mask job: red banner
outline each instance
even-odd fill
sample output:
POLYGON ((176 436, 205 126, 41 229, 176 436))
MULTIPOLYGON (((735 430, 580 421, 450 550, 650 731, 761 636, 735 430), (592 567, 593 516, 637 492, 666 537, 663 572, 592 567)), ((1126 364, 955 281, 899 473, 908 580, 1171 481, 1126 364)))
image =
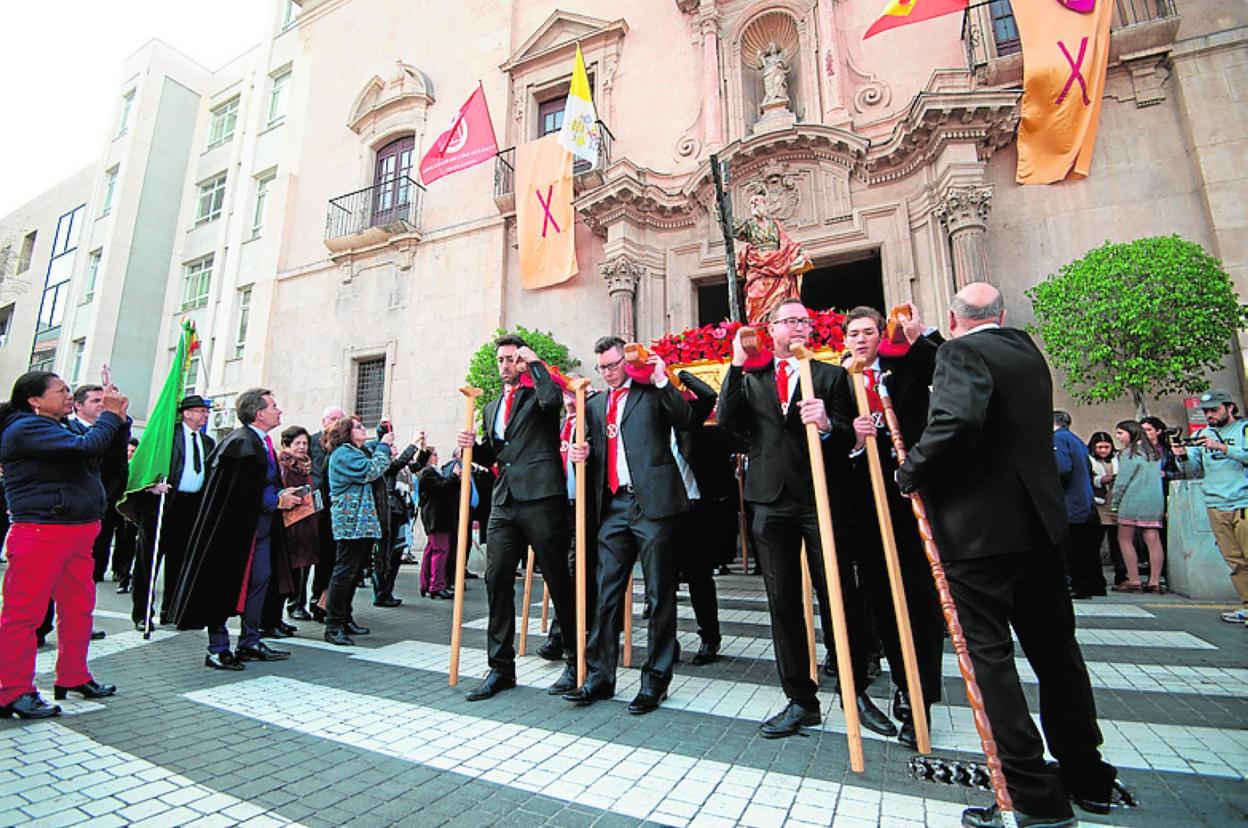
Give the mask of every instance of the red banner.
POLYGON ((425 154, 420 163, 420 177, 426 185, 444 176, 489 160, 497 154, 497 146, 483 89, 480 85, 462 107, 447 129, 440 134, 429 151, 425 154))

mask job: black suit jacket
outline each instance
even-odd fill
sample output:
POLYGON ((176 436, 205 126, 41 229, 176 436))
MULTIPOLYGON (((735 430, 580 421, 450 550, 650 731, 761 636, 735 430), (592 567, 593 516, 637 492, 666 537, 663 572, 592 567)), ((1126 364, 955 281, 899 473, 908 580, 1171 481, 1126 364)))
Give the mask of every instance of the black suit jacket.
POLYGON ((497 412, 503 396, 486 404, 483 413, 484 440, 474 450, 474 462, 487 466, 497 463, 498 476, 493 489, 493 504, 503 504, 513 499, 519 502, 527 502, 557 496, 566 498, 566 488, 561 459, 559 437, 563 405, 561 391, 551 378, 545 365, 539 362, 529 363, 529 372, 534 382, 534 388, 518 387, 511 414, 501 439, 495 436, 494 427, 497 412))
MULTIPOLYGON (((662 519, 689 511, 689 499, 671 447, 672 429, 687 429, 693 427, 696 417, 694 410, 670 382, 663 389, 633 381, 624 400, 624 410, 619 415, 619 424, 635 498, 643 516, 652 519, 662 519)), ((600 515, 610 498, 606 491, 606 414, 610 391, 593 396, 586 404, 586 436, 591 448, 587 472, 587 485, 593 487, 600 515)))
MULTIPOLYGON (((760 370, 746 372, 739 366, 730 366, 720 390, 718 421, 720 425, 741 435, 747 442, 749 467, 745 483, 745 498, 752 503, 773 503, 785 495, 803 504, 814 504, 815 498, 805 426, 801 422, 798 403, 803 398, 799 381, 786 414, 782 412, 778 401, 774 360, 760 370)), ((813 361, 811 367, 815 395, 823 400, 832 426, 832 432, 822 443, 830 490, 840 495, 846 476, 848 454, 855 442, 852 424, 850 389, 847 372, 838 366, 813 361)))
MULTIPOLYGON (((186 462, 183 424, 179 422, 175 427, 172 445, 169 476, 167 481, 172 488, 171 494, 175 494, 186 462)), ((206 471, 208 455, 214 450, 216 443, 212 438, 201 432, 201 456, 202 466, 206 471)))
POLYGON ((1052 447, 1052 382, 1046 361, 1028 335, 1017 329, 991 329, 972 333, 944 344, 937 353, 928 423, 897 476, 904 489, 920 487, 943 558, 964 559, 1015 553, 1062 540, 1067 530, 1066 512, 1052 447))

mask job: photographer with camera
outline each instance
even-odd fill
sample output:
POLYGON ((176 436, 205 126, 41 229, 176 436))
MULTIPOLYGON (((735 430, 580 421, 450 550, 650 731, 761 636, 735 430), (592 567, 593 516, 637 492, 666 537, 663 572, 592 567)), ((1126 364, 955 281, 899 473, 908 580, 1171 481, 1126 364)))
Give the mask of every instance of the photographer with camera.
POLYGON ((1180 444, 1174 446, 1174 452, 1189 477, 1203 477, 1203 487, 1210 524, 1221 552, 1231 570, 1230 576, 1244 606, 1221 614, 1222 620, 1248 626, 1248 431, 1248 421, 1238 419, 1238 408, 1229 394, 1218 388, 1201 395, 1199 403, 1209 425, 1196 435, 1197 444, 1190 447, 1180 444))

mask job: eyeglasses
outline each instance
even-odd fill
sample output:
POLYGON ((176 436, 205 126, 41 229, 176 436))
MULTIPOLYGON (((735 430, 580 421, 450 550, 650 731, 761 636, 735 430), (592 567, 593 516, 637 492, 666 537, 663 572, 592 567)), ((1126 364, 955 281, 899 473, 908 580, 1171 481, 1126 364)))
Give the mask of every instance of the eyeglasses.
POLYGON ((595 370, 600 374, 605 374, 606 372, 618 370, 624 362, 624 358, 622 357, 611 363, 603 364, 598 365, 595 370))
POLYGON ((789 317, 776 320, 772 324, 784 325, 790 328, 808 328, 813 325, 813 321, 807 317, 789 317))

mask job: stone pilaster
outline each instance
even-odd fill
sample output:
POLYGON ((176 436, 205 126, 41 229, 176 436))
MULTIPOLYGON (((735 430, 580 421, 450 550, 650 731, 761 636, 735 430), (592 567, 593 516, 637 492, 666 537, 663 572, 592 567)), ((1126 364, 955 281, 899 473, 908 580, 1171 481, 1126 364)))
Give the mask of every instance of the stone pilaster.
POLYGON ((698 29, 702 37, 702 95, 703 117, 703 146, 711 153, 723 146, 720 69, 719 64, 719 16, 714 0, 702 0, 696 17, 698 29))
POLYGON ((636 336, 635 311, 635 301, 638 286, 647 269, 628 255, 621 254, 601 264, 600 271, 607 285, 607 289, 613 305, 612 326, 612 334, 630 342, 634 341, 636 336))
POLYGON ((991 205, 992 187, 987 185, 951 186, 944 194, 934 212, 946 229, 950 241, 956 289, 960 289, 971 282, 988 281, 990 277, 984 237, 991 205))

